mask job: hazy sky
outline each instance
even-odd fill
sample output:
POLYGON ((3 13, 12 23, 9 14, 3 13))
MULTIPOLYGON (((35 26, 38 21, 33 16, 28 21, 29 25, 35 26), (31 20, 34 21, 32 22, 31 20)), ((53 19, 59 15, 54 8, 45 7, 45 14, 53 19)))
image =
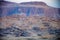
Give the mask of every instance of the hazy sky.
POLYGON ((60 8, 59 1, 60 3, 60 0, 5 0, 8 1, 19 3, 24 2, 36 1, 40 1, 44 2, 48 5, 53 7, 60 8))

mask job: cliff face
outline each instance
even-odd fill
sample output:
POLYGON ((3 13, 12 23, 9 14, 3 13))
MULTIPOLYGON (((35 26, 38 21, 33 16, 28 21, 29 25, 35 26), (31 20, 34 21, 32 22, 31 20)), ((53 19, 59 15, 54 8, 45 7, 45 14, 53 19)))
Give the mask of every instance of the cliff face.
POLYGON ((41 14, 45 14, 45 16, 54 17, 56 17, 56 15, 60 16, 58 14, 59 12, 58 11, 60 8, 54 8, 47 5, 43 2, 28 2, 17 4, 18 3, 6 2, 0 2, 3 4, 1 8, 0 6, 0 9, 2 9, 2 15, 5 16, 14 14, 18 13, 16 14, 21 13, 25 13, 27 16, 31 14, 38 14, 36 13, 41 14))
POLYGON ((0 24, 1 24, 1 27, 0 28, 2 28, 2 29, 0 29, 1 31, 0 32, 3 32, 0 35, 3 35, 3 36, 8 36, 8 35, 11 35, 12 36, 13 35, 14 36, 20 37, 23 36, 23 37, 27 35, 28 37, 32 36, 33 37, 33 36, 40 36, 45 38, 50 38, 55 36, 57 36, 55 35, 56 34, 55 30, 57 30, 57 29, 60 30, 60 26, 58 25, 59 20, 58 20, 60 18, 60 16, 59 16, 60 14, 59 14, 60 8, 54 8, 47 5, 45 3, 42 2, 26 2, 26 3, 20 3, 20 4, 17 4, 17 3, 11 3, 11 2, 3 2, 4 5, 1 6, 0 9, 1 10, 1 16, 0 16, 1 18, 0 18, 0 24), (27 33, 26 32, 22 32, 22 30, 24 30, 27 31, 27 33), (27 33, 31 35, 27 35, 27 33), (25 35, 24 33, 26 33, 25 35), (22 36, 21 34, 23 34, 22 36), (18 34, 17 34, 18 31, 18 34), (15 29, 17 29, 15 30, 15 29), (7 30, 5 31, 5 30, 7 30), (10 30, 8 31, 8 30, 10 30), (51 30, 53 30, 51 31, 51 30), (11 32, 13 32, 11 33, 11 32), (59 17, 59 18, 58 18, 59 17), (21 29, 21 30, 20 30, 21 29), (2 30, 3 30, 3 31, 2 30), (22 33, 21 32, 22 32, 22 33), (21 34, 20 34, 21 33, 21 34), (46 35, 45 35, 46 34, 46 35))
POLYGON ((18 4, 16 3, 15 3, 4 1, 0 1, 0 15, 1 13, 0 17, 4 16, 5 14, 5 17, 7 13, 8 15, 8 11, 14 9, 13 6, 18 4))
MULTIPOLYGON (((20 3, 23 5, 27 5, 29 8, 29 4, 32 8, 33 7, 33 11, 34 9, 35 13, 39 13, 37 12, 40 11, 39 15, 40 13, 41 15, 41 13, 48 17, 55 18, 59 17, 59 12, 60 8, 54 8, 47 5, 46 3, 42 2, 26 2, 24 3, 20 3), (32 6, 33 4, 34 6, 32 6), (38 11, 36 11, 37 9, 38 11), (34 8, 34 7, 35 7, 36 8, 34 8)), ((32 12, 32 14, 33 14, 33 13, 32 12)))

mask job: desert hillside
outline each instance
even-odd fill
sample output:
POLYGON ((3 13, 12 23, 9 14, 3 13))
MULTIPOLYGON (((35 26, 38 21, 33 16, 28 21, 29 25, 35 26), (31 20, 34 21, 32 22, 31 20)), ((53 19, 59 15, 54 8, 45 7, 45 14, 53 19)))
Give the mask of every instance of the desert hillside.
POLYGON ((58 35, 60 29, 60 24, 59 26, 60 22, 59 24, 60 20, 59 22, 60 19, 58 10, 60 10, 60 8, 54 8, 49 6, 42 2, 34 2, 20 3, 20 4, 8 2, 6 2, 2 3, 5 4, 1 6, 0 9, 2 10, 0 18, 0 33, 1 31, 0 35, 2 36, 9 37, 11 36, 16 37, 38 37, 47 38, 51 38, 56 37, 56 32, 57 34, 58 35), (57 32, 58 32, 58 33, 57 33, 57 32))

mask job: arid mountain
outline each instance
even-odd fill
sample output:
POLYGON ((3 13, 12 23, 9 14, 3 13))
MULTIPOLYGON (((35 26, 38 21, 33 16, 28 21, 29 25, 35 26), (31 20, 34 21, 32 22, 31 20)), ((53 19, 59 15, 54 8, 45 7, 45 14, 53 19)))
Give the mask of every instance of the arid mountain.
MULTIPOLYGON (((17 35, 17 37, 21 37, 20 31, 14 29, 15 28, 17 27, 18 28, 25 30, 25 31, 29 32, 31 35, 30 36, 34 37, 34 36, 40 36, 44 38, 51 38, 57 36, 55 35, 57 31, 56 30, 58 29, 58 30, 60 30, 59 28, 60 28, 60 26, 59 25, 60 23, 57 23, 60 22, 58 19, 60 18, 60 16, 59 16, 59 10, 60 10, 60 8, 54 8, 47 5, 44 2, 26 2, 26 3, 20 3, 20 4, 17 4, 17 3, 11 3, 11 2, 3 2, 2 4, 3 4, 0 8, 1 11, 1 16, 0 17, 2 17, 2 18, 0 18, 0 24, 1 24, 1 27, 0 28, 4 28, 5 30, 2 29, 1 30, 2 33, 0 35, 3 35, 4 36, 4 34, 10 34, 10 37, 11 35, 15 35, 16 36, 17 35), (12 29, 12 26, 15 27, 12 29), (12 31, 12 33, 10 32, 10 30, 12 31), (19 33, 17 34, 17 31, 18 31, 19 33), (2 32, 2 30, 3 30, 4 32, 2 32), (7 30, 7 32, 5 30, 7 30), (8 29, 8 28, 10 28, 8 29), (53 30, 51 31, 51 30, 53 30), (3 34, 3 33, 5 33, 3 34), (45 34, 47 34, 45 35, 45 34), (10 29, 10 30, 9 30, 10 29), (12 30, 11 29, 12 29, 12 30), (14 30, 13 30, 14 29, 14 30), (14 32, 13 31, 14 31, 14 32), (56 32, 55 31, 56 31, 56 32), (11 33, 11 34, 10 33, 11 33)), ((26 36, 26 34, 23 35, 23 37, 26 36)), ((5 35, 5 36, 9 36, 9 35, 5 35)), ((26 32, 24 32, 22 34, 26 32)), ((58 33, 57 33, 58 34, 58 33)), ((28 36, 29 37, 29 36, 28 36)))

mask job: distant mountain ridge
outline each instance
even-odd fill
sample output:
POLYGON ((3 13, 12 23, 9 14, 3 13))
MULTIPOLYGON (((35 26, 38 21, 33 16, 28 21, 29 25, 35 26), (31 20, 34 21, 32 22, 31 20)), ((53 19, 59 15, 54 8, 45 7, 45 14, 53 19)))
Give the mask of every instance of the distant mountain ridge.
POLYGON ((24 2, 19 4, 23 4, 26 5, 24 4, 36 5, 48 5, 46 3, 42 2, 24 2))

